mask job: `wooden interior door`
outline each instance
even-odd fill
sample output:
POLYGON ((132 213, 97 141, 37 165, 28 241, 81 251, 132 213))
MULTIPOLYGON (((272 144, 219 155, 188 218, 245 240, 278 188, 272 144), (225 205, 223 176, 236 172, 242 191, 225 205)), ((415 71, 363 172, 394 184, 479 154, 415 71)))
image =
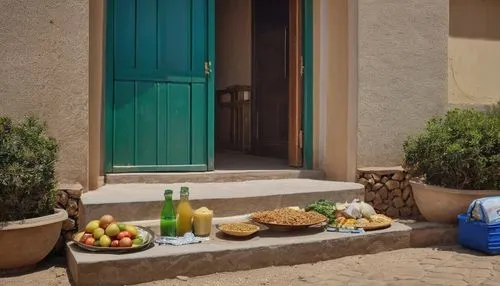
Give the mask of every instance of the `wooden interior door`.
POLYGON ((289 25, 289 0, 253 0, 253 92, 254 96, 253 113, 255 121, 254 134, 253 138, 254 152, 259 155, 286 159, 288 157, 289 121, 289 25))
POLYGON ((289 113, 288 136, 288 160, 290 166, 301 167, 303 162, 303 155, 302 151, 303 145, 302 118, 303 84, 303 74, 302 39, 302 0, 290 0, 289 19, 289 28, 290 32, 289 41, 289 113))

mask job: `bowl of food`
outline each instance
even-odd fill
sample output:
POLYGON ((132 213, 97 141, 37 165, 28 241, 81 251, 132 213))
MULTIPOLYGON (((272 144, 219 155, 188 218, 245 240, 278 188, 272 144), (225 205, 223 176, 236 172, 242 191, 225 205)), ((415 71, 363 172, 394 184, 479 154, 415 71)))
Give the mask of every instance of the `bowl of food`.
POLYGON ((245 223, 241 222, 239 223, 229 223, 217 225, 217 229, 225 234, 232 236, 241 237, 246 237, 254 234, 260 230, 259 226, 249 223, 245 223))
POLYGON ((329 221, 327 217, 314 211, 307 211, 290 208, 282 208, 270 211, 254 212, 251 217, 254 222, 264 225, 270 229, 280 231, 286 231, 304 229, 317 225, 322 225, 329 221))

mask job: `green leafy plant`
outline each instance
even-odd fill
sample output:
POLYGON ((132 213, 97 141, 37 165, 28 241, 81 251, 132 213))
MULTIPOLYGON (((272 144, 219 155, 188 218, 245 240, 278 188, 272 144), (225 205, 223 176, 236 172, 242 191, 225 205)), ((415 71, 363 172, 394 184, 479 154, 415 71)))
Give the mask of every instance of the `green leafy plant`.
POLYGON ((457 189, 482 190, 493 189, 500 190, 500 112, 493 107, 490 111, 484 112, 468 109, 455 109, 448 112, 443 116, 431 119, 427 124, 425 130, 420 134, 409 138, 404 142, 405 167, 413 176, 428 184, 457 189))
POLYGON ((45 125, 33 117, 29 117, 17 123, 6 117, 0 117, 0 222, 28 219, 48 215, 54 213, 56 188, 55 167, 58 149, 55 139, 47 135, 45 125))
POLYGON ((305 207, 305 212, 311 211, 315 211, 325 216, 329 219, 329 222, 333 222, 335 220, 335 216, 336 208, 335 203, 324 199, 321 199, 317 201, 310 204, 305 207))
POLYGON ((500 101, 497 102, 497 103, 490 106, 487 109, 488 114, 489 114, 493 116, 500 116, 500 101))

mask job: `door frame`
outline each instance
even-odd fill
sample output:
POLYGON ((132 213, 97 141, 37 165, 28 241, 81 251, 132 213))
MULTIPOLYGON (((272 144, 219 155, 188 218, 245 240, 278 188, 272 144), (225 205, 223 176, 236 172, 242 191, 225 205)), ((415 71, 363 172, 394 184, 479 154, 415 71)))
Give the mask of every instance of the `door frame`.
POLYGON ((105 0, 105 7, 106 18, 105 23, 105 43, 104 66, 104 92, 103 97, 104 107, 102 110, 104 114, 104 127, 102 132, 104 143, 104 173, 111 173, 113 168, 113 115, 114 87, 113 83, 114 79, 114 12, 112 8, 115 0, 105 0))
POLYGON ((302 47, 304 70, 302 87, 303 89, 303 105, 302 103, 303 111, 302 117, 303 139, 303 168, 308 169, 313 169, 313 124, 314 120, 313 113, 313 0, 303 0, 302 7, 302 47))
MULTIPOLYGON (((113 121, 114 81, 114 10, 111 8, 116 0, 105 0, 105 38, 104 59, 103 102, 104 106, 103 110, 102 131, 102 137, 104 149, 104 173, 110 173, 116 172, 113 169, 113 121)), ((207 49, 206 62, 210 63, 210 71, 207 77, 207 118, 206 122, 207 126, 207 140, 206 144, 207 152, 207 171, 214 171, 214 126, 215 68, 215 0, 207 0, 207 49)))
MULTIPOLYGON (((302 32, 301 39, 302 40, 301 47, 303 71, 301 87, 302 89, 301 115, 299 115, 301 120, 302 138, 302 169, 313 169, 313 79, 313 0, 300 0, 301 13, 300 17, 302 23, 300 23, 302 32)), ((251 106, 252 134, 251 139, 253 143, 256 139, 257 127, 256 104, 254 99, 256 95, 255 90, 255 69, 251 68, 251 89, 252 97, 251 106)), ((251 36, 252 40, 251 55, 251 65, 253 66, 255 57, 254 26, 254 5, 252 2, 251 9, 251 36)), ((254 144, 252 144, 252 152, 256 151, 254 144)))

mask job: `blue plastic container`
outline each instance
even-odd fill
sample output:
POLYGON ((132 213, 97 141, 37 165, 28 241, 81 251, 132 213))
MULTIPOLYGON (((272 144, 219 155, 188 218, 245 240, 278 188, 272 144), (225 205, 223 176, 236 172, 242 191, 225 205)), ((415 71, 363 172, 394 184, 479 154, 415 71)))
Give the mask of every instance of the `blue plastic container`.
POLYGON ((470 215, 466 214, 460 214, 458 217, 458 242, 464 247, 492 255, 496 255, 500 254, 500 223, 496 223, 488 224, 484 222, 472 220, 470 219, 470 215))

